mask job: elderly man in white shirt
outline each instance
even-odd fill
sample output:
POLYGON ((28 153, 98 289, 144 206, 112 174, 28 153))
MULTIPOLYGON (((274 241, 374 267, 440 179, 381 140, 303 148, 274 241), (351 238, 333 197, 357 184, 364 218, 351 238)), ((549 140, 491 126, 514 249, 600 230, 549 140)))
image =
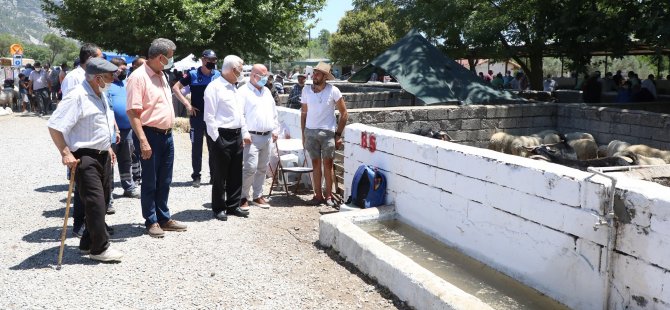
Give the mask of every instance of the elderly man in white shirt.
POLYGON ((239 95, 237 83, 243 80, 243 60, 236 55, 229 55, 224 58, 221 76, 212 81, 205 90, 204 97, 204 108, 203 115, 210 147, 212 184, 212 209, 215 218, 226 222, 228 214, 247 218, 249 212, 241 209, 243 144, 251 144, 251 139, 245 123, 243 102, 239 95))
POLYGON ((271 207, 263 197, 263 186, 269 162, 271 143, 277 140, 279 125, 276 105, 270 90, 265 86, 269 76, 267 68, 261 64, 255 64, 250 73, 250 82, 242 86, 238 91, 243 101, 244 107, 244 116, 252 144, 245 145, 243 153, 243 172, 241 209, 248 210, 247 203, 264 208, 271 207), (252 198, 249 199, 249 188, 253 189, 252 198))
POLYGON ((105 222, 106 207, 111 195, 110 185, 112 181, 111 174, 115 160, 115 155, 111 148, 112 138, 114 131, 114 115, 104 94, 113 80, 113 73, 117 71, 117 67, 104 59, 96 58, 91 60, 86 70, 86 81, 73 89, 61 102, 49 120, 48 125, 52 139, 62 157, 62 163, 70 168, 74 167, 79 159, 75 181, 79 189, 81 200, 85 209, 87 229, 82 236, 79 247, 80 251, 85 254, 90 254, 91 259, 102 261, 119 261, 123 255, 120 251, 111 248, 105 222))
POLYGON ((49 113, 51 102, 50 98, 51 86, 46 69, 43 69, 40 62, 35 62, 34 69, 29 76, 29 81, 28 90, 30 95, 34 95, 37 103, 37 107, 40 111, 40 115, 45 115, 49 113))

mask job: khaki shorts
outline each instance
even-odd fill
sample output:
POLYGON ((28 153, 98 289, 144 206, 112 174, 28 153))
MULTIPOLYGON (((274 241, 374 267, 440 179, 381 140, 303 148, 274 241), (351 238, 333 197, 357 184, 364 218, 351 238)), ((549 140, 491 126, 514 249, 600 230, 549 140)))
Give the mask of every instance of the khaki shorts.
POLYGON ((313 159, 330 159, 334 158, 335 144, 334 131, 319 129, 305 129, 305 148, 309 155, 313 159))

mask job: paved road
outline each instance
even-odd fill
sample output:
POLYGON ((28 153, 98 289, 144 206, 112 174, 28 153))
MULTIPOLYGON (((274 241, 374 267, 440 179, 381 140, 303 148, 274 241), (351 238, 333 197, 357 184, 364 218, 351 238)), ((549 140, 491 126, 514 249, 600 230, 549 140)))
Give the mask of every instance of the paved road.
MULTIPOLYGON (((272 197, 273 209, 253 209, 249 219, 233 218, 226 222, 214 221, 209 205, 211 186, 206 185, 196 189, 190 186, 190 147, 187 133, 177 133, 174 175, 169 204, 174 218, 189 224, 189 231, 180 233, 168 232, 164 239, 154 239, 145 234, 139 200, 121 197, 122 190, 117 186, 114 192, 117 213, 106 218, 116 231, 112 238, 113 246, 127 254, 119 264, 97 263, 79 254, 77 247, 79 240, 68 235, 62 270, 55 270, 67 188, 65 169, 47 131, 46 120, 32 115, 17 115, 0 117, 0 252, 0 309, 91 309, 358 309, 406 308, 403 304, 378 285, 343 262, 331 251, 322 249, 317 245, 319 213, 329 211, 328 207, 309 207, 304 204, 309 195, 287 198, 281 195, 272 197)), ((209 180, 206 166, 203 181, 209 180)))

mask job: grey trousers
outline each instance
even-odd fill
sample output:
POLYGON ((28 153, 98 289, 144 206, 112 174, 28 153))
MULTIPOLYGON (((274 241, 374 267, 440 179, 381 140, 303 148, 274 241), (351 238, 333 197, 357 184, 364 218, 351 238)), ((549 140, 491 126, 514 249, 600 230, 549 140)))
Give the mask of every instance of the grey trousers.
POLYGON ((272 139, 272 134, 264 135, 266 136, 251 134, 252 144, 244 146, 243 155, 243 167, 242 190, 242 198, 245 198, 249 200, 249 191, 251 187, 253 191, 252 199, 256 199, 261 197, 263 193, 263 183, 264 183, 268 166, 272 139))

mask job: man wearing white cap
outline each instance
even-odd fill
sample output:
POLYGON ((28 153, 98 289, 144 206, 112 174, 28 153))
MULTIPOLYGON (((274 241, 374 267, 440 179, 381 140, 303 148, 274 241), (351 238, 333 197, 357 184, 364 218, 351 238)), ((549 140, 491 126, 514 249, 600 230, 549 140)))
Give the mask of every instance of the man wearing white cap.
POLYGON ((86 230, 81 239, 79 247, 82 253, 89 254, 91 259, 102 261, 118 261, 124 256, 121 252, 110 247, 109 238, 105 225, 106 206, 111 196, 112 168, 116 158, 111 146, 114 133, 114 115, 104 94, 109 88, 113 80, 113 73, 117 71, 117 66, 101 58, 94 58, 89 61, 85 73, 85 82, 76 86, 61 101, 48 122, 49 132, 62 158, 62 163, 71 168, 80 160, 75 179, 85 211, 86 230))
POLYGON ((306 150, 311 158, 314 170, 313 175, 313 184, 315 195, 312 200, 311 204, 320 204, 324 203, 330 206, 334 205, 332 194, 334 150, 342 145, 342 132, 347 121, 348 115, 345 103, 340 91, 337 87, 326 83, 326 80, 333 80, 334 76, 330 72, 331 66, 321 61, 314 69, 312 87, 304 87, 301 98, 302 105, 301 124, 303 143, 306 150), (325 196, 322 192, 321 186, 322 170, 323 161, 323 174, 325 178, 325 196), (336 106, 340 114, 339 121, 336 121, 334 113, 336 106))

